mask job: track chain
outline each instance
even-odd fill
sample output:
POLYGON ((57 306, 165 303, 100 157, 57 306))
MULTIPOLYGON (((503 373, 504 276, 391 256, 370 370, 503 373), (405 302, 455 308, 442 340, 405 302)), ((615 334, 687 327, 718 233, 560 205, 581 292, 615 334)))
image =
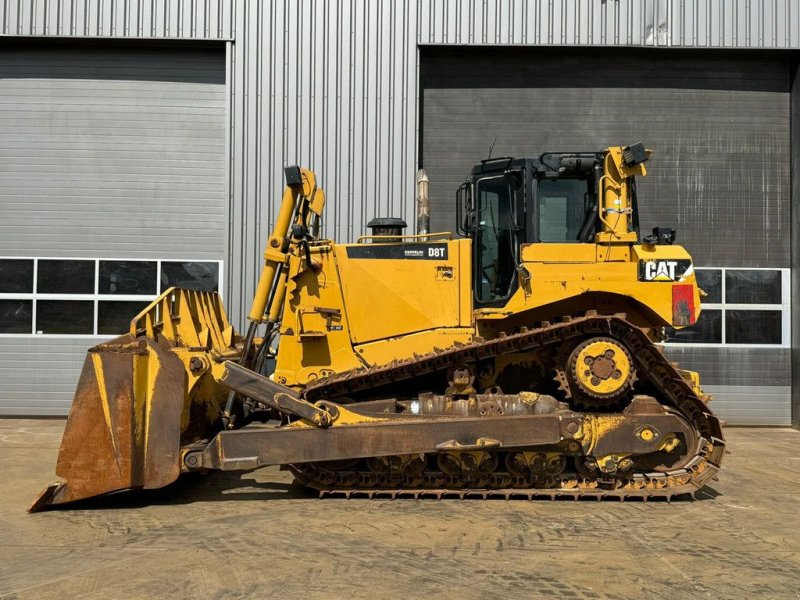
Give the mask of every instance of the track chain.
POLYGON ((544 480, 540 477, 514 475, 500 470, 484 475, 455 476, 428 470, 420 476, 400 477, 373 473, 368 471, 328 470, 317 464, 290 465, 290 469, 302 483, 318 490, 321 495, 358 495, 370 497, 424 496, 439 497, 559 497, 636 498, 670 497, 686 494, 694 495, 717 473, 725 451, 725 444, 720 424, 691 386, 651 340, 646 331, 627 321, 624 314, 602 315, 589 313, 584 317, 565 318, 559 323, 543 323, 540 327, 488 340, 477 340, 471 343, 380 366, 343 372, 310 384, 303 393, 307 400, 329 399, 465 364, 506 354, 536 350, 545 351, 567 341, 588 336, 605 335, 615 338, 625 345, 635 361, 640 380, 650 381, 662 395, 658 400, 678 410, 698 432, 697 454, 688 460, 683 467, 667 472, 637 473, 623 477, 588 477, 568 473, 544 480))

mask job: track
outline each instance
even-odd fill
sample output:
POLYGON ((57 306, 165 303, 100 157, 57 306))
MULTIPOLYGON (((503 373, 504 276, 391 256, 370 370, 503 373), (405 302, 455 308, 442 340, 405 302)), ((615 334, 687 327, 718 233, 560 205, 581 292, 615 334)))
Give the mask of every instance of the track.
POLYGON ((426 471, 424 478, 393 478, 363 471, 330 471, 311 465, 294 465, 289 468, 301 483, 319 491, 320 496, 356 496, 372 498, 425 497, 440 499, 449 497, 468 498, 542 498, 554 500, 559 498, 631 499, 671 498, 684 495, 694 496, 717 469, 709 464, 703 456, 698 455, 688 467, 665 473, 638 473, 624 479, 617 478, 606 480, 586 478, 571 474, 549 479, 519 477, 501 470, 487 476, 459 479, 438 471, 426 471))
POLYGON ((307 400, 329 399, 409 381, 413 378, 465 365, 475 365, 479 361, 522 352, 555 353, 562 344, 591 336, 607 335, 621 342, 633 357, 640 382, 652 384, 660 403, 678 411, 697 432, 696 454, 685 458, 679 468, 663 469, 643 468, 640 464, 624 475, 589 474, 576 463, 571 464, 561 473, 547 477, 532 473, 521 475, 504 470, 504 452, 488 461, 495 466, 490 472, 446 473, 437 468, 433 457, 426 457, 421 469, 419 463, 410 471, 381 473, 369 468, 364 460, 356 464, 331 466, 320 464, 290 465, 290 469, 302 483, 319 491, 321 495, 361 495, 369 497, 487 497, 612 498, 669 498, 685 494, 694 495, 716 474, 725 451, 725 444, 719 422, 693 388, 652 342, 646 332, 627 321, 624 315, 599 315, 590 313, 583 317, 563 319, 560 323, 542 323, 540 327, 488 340, 482 340, 383 366, 344 372, 317 382, 304 391, 307 400))

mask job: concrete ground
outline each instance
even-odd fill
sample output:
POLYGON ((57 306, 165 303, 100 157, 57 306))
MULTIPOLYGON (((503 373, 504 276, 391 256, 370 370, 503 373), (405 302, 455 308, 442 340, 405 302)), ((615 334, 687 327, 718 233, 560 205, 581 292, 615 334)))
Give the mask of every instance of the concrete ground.
POLYGON ((422 500, 317 499, 291 486, 291 476, 272 467, 240 475, 220 474, 181 482, 161 492, 121 496, 75 509, 30 515, 24 511, 36 493, 51 480, 63 421, 0 420, 0 599, 65 598, 489 598, 800 598, 800 432, 787 429, 728 429, 729 454, 718 482, 697 501, 654 502, 422 500))

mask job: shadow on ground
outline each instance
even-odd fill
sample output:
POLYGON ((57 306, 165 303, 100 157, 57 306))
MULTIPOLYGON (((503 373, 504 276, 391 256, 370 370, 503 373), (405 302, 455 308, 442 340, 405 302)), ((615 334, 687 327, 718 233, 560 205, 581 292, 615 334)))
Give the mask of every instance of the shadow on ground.
POLYGON ((260 500, 285 500, 314 499, 318 498, 318 493, 295 482, 264 482, 243 478, 244 473, 214 472, 208 475, 194 474, 184 474, 175 482, 163 488, 152 490, 133 490, 123 491, 85 500, 49 507, 45 510, 79 510, 136 509, 146 506, 155 506, 178 505, 212 501, 229 502, 260 500))
MULTIPOLYGON (((163 488, 154 490, 131 490, 118 492, 99 497, 51 507, 46 510, 77 510, 136 509, 146 506, 186 505, 201 502, 235 502, 257 500, 310 500, 319 498, 319 493, 297 482, 261 481, 248 476, 253 472, 215 472, 204 475, 196 473, 184 474, 175 482, 163 488)), ((643 502, 676 503, 714 500, 722 495, 716 489, 706 486, 697 492, 694 498, 686 494, 669 499, 663 498, 648 499, 630 498, 623 502, 643 502)), ((621 499, 608 497, 601 499, 594 497, 572 498, 562 497, 553 500, 559 502, 592 502, 621 503, 621 499)), ((485 500, 477 497, 465 497, 464 501, 506 501, 504 497, 491 497, 485 500)), ((411 492, 398 495, 399 500, 414 499, 411 492)), ((521 494, 510 501, 528 500, 521 494)), ((433 501, 434 497, 423 496, 421 501, 433 501)), ((443 496, 449 498, 458 497, 458 492, 443 496)), ((537 498, 535 502, 549 502, 544 498, 537 498)), ((353 498, 367 498, 355 494, 353 498)))

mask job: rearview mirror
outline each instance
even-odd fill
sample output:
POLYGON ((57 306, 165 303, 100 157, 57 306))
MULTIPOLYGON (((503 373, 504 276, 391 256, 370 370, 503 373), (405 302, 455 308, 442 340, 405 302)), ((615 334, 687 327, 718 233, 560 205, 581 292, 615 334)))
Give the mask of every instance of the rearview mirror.
POLYGON ((471 187, 469 183, 465 181, 458 189, 456 193, 456 221, 457 232, 463 236, 467 236, 475 230, 475 223, 476 217, 474 207, 472 203, 471 187))

